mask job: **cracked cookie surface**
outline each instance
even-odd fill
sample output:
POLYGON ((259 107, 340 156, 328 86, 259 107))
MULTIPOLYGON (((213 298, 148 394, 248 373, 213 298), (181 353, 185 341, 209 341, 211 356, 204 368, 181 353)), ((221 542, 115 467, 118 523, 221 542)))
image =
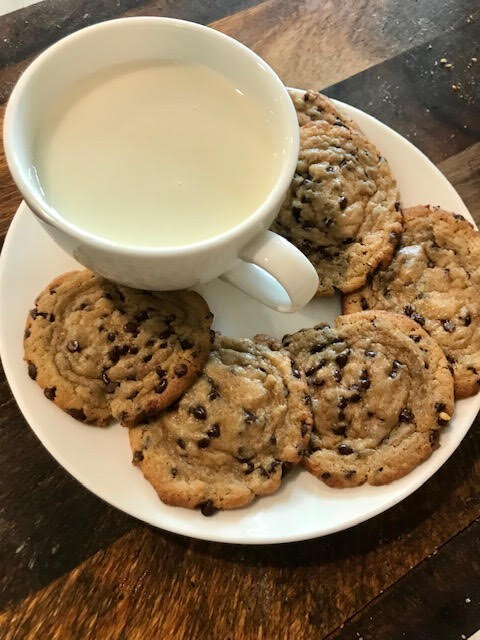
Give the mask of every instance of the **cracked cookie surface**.
POLYGON ((178 402, 150 423, 133 428, 129 432, 134 464, 138 465, 161 499, 168 504, 193 508, 198 506, 206 516, 218 509, 230 509, 248 504, 257 495, 272 493, 280 484, 285 465, 299 462, 309 439, 312 419, 305 377, 297 369, 286 351, 274 351, 249 339, 235 339, 217 336, 203 373, 178 402))
POLYGON ((359 291, 344 298, 343 307, 346 314, 363 309, 382 309, 403 313, 417 321, 438 343, 445 353, 454 375, 456 397, 461 398, 475 394, 480 388, 480 235, 463 216, 429 206, 418 206, 404 210, 405 228, 397 253, 386 270, 377 272, 369 283, 359 291))
POLYGON ((309 471, 332 487, 358 486, 366 482, 375 485, 386 484, 406 474, 429 456, 438 443, 441 428, 447 424, 453 412, 453 380, 446 359, 437 344, 419 325, 409 318, 386 312, 367 311, 338 317, 333 328, 325 324, 283 337, 283 346, 289 350, 298 367, 305 371, 312 403, 314 421, 310 445, 304 464, 309 471))
POLYGON ((402 228, 398 189, 386 160, 362 134, 345 124, 333 124, 325 120, 319 120, 300 127, 300 150, 297 168, 288 193, 279 213, 271 228, 298 247, 316 268, 319 278, 318 296, 332 295, 336 290, 351 292, 365 284, 367 278, 379 265, 386 266, 390 261, 402 228))
POLYGON ((78 420, 102 425, 107 423, 112 415, 129 425, 156 413, 175 400, 190 385, 201 370, 211 348, 210 327, 212 316, 205 301, 198 294, 188 291, 162 292, 143 292, 116 285, 85 269, 64 274, 55 279, 37 298, 35 307, 28 316, 24 342, 24 348, 29 374, 44 390, 45 396, 78 420))

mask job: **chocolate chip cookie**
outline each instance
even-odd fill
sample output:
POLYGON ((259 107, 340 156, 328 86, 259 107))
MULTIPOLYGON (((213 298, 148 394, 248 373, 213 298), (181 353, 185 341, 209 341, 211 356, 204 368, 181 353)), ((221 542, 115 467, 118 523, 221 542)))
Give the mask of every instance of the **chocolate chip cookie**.
POLYGON ((321 120, 340 126, 344 126, 358 131, 359 127, 354 121, 340 113, 336 108, 333 102, 326 96, 316 91, 311 90, 305 91, 301 91, 297 89, 289 89, 288 91, 296 110, 298 119, 299 125, 302 126, 311 122, 321 120))
POLYGON ((438 343, 445 353, 454 374, 456 398, 462 398, 475 394, 480 388, 480 233, 460 215, 452 214, 432 206, 417 206, 404 211, 405 228, 398 251, 389 267, 383 271, 379 271, 365 287, 344 299, 344 312, 349 313, 370 308, 397 311, 417 321, 438 343))
POLYGON ((285 351, 274 351, 251 340, 217 337, 203 373, 178 402, 150 423, 129 430, 134 464, 139 466, 162 500, 168 504, 201 509, 206 516, 219 509, 231 509, 248 504, 257 495, 272 493, 278 488, 286 466, 299 461, 309 440, 312 417, 305 378, 285 351))
POLYGON ((211 348, 210 327, 212 316, 205 302, 198 294, 189 291, 156 293, 139 291, 115 285, 88 270, 67 273, 56 278, 39 296, 27 319, 24 346, 29 375, 44 389, 45 396, 78 420, 104 425, 114 416, 129 424, 154 414, 175 400, 191 383, 201 370, 211 348))
POLYGON ((402 228, 398 189, 386 160, 362 134, 344 125, 319 120, 300 127, 300 150, 297 168, 285 201, 271 228, 298 247, 314 265, 319 276, 318 296, 332 295, 336 290, 351 292, 363 285, 369 275, 379 266, 387 266, 391 259, 402 228))
POLYGON ((429 456, 438 443, 441 428, 447 424, 453 412, 453 380, 446 359, 439 346, 417 323, 405 316, 381 311, 368 311, 338 317, 333 328, 324 324, 283 337, 283 346, 289 350, 298 367, 305 371, 312 400, 314 420, 310 446, 303 463, 309 471, 332 487, 352 487, 368 482, 373 485, 386 484, 406 474, 429 456))

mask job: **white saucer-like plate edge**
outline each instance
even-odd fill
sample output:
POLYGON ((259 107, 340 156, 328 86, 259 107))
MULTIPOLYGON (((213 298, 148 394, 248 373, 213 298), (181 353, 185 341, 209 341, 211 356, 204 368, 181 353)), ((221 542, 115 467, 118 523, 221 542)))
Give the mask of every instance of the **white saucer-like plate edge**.
MULTIPOLYGON (((244 509, 221 512, 210 518, 203 517, 199 512, 163 505, 139 471, 130 464, 131 455, 127 433, 118 425, 103 429, 81 425, 46 400, 37 385, 26 376, 22 342, 25 317, 36 295, 55 275, 79 266, 52 242, 23 202, 9 229, 0 260, 0 349, 7 379, 21 411, 40 440, 61 465, 87 488, 105 501, 139 519, 175 533, 212 541, 249 544, 288 542, 313 538, 348 528, 384 511, 411 494, 436 472, 457 448, 480 409, 480 395, 457 402, 455 415, 450 425, 442 434, 441 445, 430 458, 402 479, 383 487, 363 487, 341 490, 330 489, 306 472, 295 470, 277 493, 260 499, 244 509)), ((426 156, 398 134, 372 117, 349 105, 337 103, 342 111, 354 119, 387 159, 398 182, 404 206, 432 203, 472 218, 455 190, 426 156)), ((279 314, 264 307, 224 282, 217 280, 200 288, 216 316, 215 327, 229 335, 250 335, 265 331, 276 336, 322 321, 332 321, 340 312, 339 298, 316 300, 294 315, 279 314)))

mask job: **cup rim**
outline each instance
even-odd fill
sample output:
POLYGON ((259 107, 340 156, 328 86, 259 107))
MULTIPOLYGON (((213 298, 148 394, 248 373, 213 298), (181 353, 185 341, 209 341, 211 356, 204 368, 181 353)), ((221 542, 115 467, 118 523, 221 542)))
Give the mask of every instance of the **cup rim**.
POLYGON ((84 243, 99 249, 113 253, 171 256, 208 250, 231 240, 237 235, 241 235, 258 226, 271 209, 279 204, 279 200, 286 192, 290 184, 297 163, 299 144, 299 129, 295 109, 286 88, 276 73, 263 59, 250 49, 230 36, 204 25, 180 19, 149 16, 120 18, 99 23, 83 28, 61 39, 50 46, 36 58, 21 75, 10 95, 4 118, 4 147, 8 166, 15 182, 31 211, 43 222, 58 229, 84 243), (289 140, 287 152, 283 157, 279 173, 266 198, 248 217, 235 226, 221 233, 198 242, 171 247, 139 246, 119 243, 90 232, 70 222, 64 218, 32 189, 26 176, 27 168, 22 166, 14 149, 15 145, 14 123, 18 112, 18 106, 31 79, 40 67, 52 57, 58 55, 63 47, 68 45, 71 41, 85 37, 88 33, 115 27, 126 22, 133 24, 153 23, 208 33, 209 37, 227 42, 229 46, 235 48, 270 75, 279 91, 280 96, 290 113, 288 130, 284 137, 289 140))

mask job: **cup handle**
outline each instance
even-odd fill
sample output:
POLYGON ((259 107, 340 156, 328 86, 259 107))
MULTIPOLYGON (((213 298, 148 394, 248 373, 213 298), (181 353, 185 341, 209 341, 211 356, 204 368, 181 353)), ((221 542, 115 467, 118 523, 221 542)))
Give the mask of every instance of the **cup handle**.
POLYGON ((292 244, 282 237, 271 231, 267 230, 258 235, 242 249, 238 260, 234 267, 219 277, 235 286, 269 307, 281 312, 292 313, 307 304, 317 291, 319 282, 317 274, 313 266, 303 254, 292 244), (259 274, 259 269, 271 276, 270 280, 260 277, 266 274, 259 274), (277 282, 272 284, 271 277, 277 282))

